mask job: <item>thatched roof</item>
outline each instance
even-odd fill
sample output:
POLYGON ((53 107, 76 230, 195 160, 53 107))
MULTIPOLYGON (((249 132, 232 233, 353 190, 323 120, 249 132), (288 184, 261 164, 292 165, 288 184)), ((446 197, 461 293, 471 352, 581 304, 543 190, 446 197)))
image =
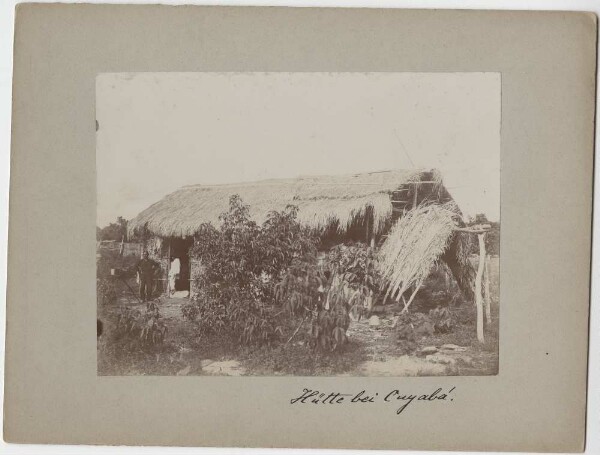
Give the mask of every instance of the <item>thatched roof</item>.
POLYGON ((381 232, 386 221, 390 219, 393 209, 390 194, 404 185, 422 180, 425 175, 430 181, 433 177, 441 185, 440 173, 430 170, 391 170, 379 172, 336 176, 314 176, 291 179, 274 179, 248 183, 186 186, 168 195, 143 211, 129 223, 128 228, 133 231, 145 228, 154 235, 180 237, 194 234, 202 223, 208 222, 218 225, 219 215, 228 210, 230 196, 238 194, 244 203, 250 205, 250 215, 255 222, 262 223, 270 211, 284 209, 289 203, 298 206, 298 220, 309 227, 322 230, 336 223, 338 231, 343 232, 359 217, 364 215, 368 207, 372 208, 374 234, 381 232))

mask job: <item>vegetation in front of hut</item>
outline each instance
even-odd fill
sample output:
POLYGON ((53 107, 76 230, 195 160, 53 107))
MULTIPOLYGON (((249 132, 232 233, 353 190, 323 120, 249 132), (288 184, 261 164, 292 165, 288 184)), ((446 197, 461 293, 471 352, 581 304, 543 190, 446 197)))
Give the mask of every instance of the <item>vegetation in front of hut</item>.
POLYGON ((232 196, 228 212, 221 214, 219 225, 203 224, 190 254, 202 260, 202 273, 197 275, 199 293, 192 300, 165 307, 166 316, 152 317, 140 310, 110 313, 114 327, 99 345, 99 374, 135 374, 137 370, 149 374, 205 374, 206 362, 216 359, 238 359, 246 374, 306 375, 369 374, 364 363, 407 355, 416 356, 428 345, 461 344, 477 359, 464 366, 463 373, 475 370, 494 375, 497 365, 497 267, 493 284, 494 315, 486 345, 477 345, 474 331, 475 313, 460 289, 469 280, 458 276, 444 256, 449 247, 459 249, 454 261, 470 261, 470 247, 453 234, 457 212, 453 205, 423 205, 405 215, 391 232, 381 251, 361 243, 338 245, 326 251, 319 251, 319 234, 297 222, 297 208, 291 205, 281 212, 272 211, 261 225, 251 221, 249 207, 237 196, 232 196), (373 313, 382 321, 373 327, 369 318, 373 313), (119 322, 123 317, 128 322, 125 331, 119 322), (154 335, 143 335, 146 325, 154 335), (387 295, 388 305, 381 306, 387 295))
MULTIPOLYGON (((445 333, 434 330, 433 334, 426 334, 410 344, 398 335, 399 325, 393 326, 394 316, 402 310, 402 304, 387 304, 384 309, 376 305, 374 312, 382 322, 380 327, 370 327, 368 318, 350 322, 347 344, 339 351, 315 351, 309 348, 310 326, 308 318, 291 342, 286 343, 289 336, 270 346, 241 345, 237 339, 226 332, 205 335, 198 333, 196 325, 183 318, 181 310, 187 299, 166 299, 159 303, 161 317, 168 328, 164 343, 155 345, 142 343, 138 338, 121 336, 116 331, 115 317, 120 311, 120 305, 101 307, 99 315, 105 322, 105 331, 98 343, 98 374, 103 375, 166 375, 187 374, 191 375, 224 374, 207 371, 206 364, 212 361, 216 363, 235 360, 244 368, 244 375, 301 375, 305 376, 362 375, 383 375, 430 374, 425 372, 391 369, 397 360, 405 357, 425 359, 419 351, 430 346, 440 347, 446 344, 456 344, 466 348, 454 374, 465 375, 497 374, 498 344, 498 294, 492 292, 492 323, 486 327, 486 340, 483 345, 477 341, 475 330, 475 307, 465 299, 454 282, 447 283, 444 270, 436 268, 427 280, 411 306, 410 312, 427 314, 436 307, 448 308, 455 321, 450 331, 445 333), (364 368, 372 364, 391 367, 389 371, 371 371, 364 368)), ((291 334, 295 331, 302 317, 281 318, 284 333, 291 334)), ((491 289, 497 289, 498 277, 498 258, 491 258, 491 289)), ((133 302, 126 308, 145 310, 145 306, 133 302)))
POLYGON ((96 273, 97 277, 97 303, 102 306, 114 304, 120 294, 128 291, 126 287, 128 285, 135 287, 135 267, 139 258, 134 255, 121 256, 118 250, 113 249, 101 248, 98 253, 96 273), (111 273, 111 269, 118 270, 120 274, 119 280, 115 280, 111 273))
POLYGON ((229 211, 221 215, 218 228, 208 224, 202 224, 191 254, 202 260, 203 268, 197 279, 197 288, 201 290, 199 295, 183 309, 184 315, 195 324, 202 334, 228 332, 243 344, 271 344, 282 338, 283 330, 278 317, 282 313, 272 304, 273 298, 272 281, 291 265, 293 260, 316 252, 317 237, 296 221, 297 208, 290 206, 281 212, 271 212, 263 224, 259 225, 250 219, 248 206, 237 196, 231 196, 229 211))

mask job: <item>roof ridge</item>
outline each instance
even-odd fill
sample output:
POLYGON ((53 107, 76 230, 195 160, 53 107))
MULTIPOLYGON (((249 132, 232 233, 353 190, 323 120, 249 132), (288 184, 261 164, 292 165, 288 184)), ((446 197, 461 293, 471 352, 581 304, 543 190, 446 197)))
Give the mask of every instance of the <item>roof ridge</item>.
MULTIPOLYGON (((415 173, 433 172, 435 168, 420 168, 418 169, 391 169, 374 171, 357 173, 339 174, 322 174, 302 175, 295 177, 269 178, 261 180, 257 180, 242 182, 219 183, 207 184, 191 184, 182 186, 180 189, 223 187, 228 187, 245 186, 255 184, 265 185, 270 184, 276 185, 286 182, 300 182, 306 180, 320 180, 326 178, 346 178, 391 173, 398 172, 415 173)), ((368 185, 378 185, 381 183, 358 183, 342 182, 345 184, 368 185)), ((322 183, 314 182, 315 184, 324 185, 339 185, 341 182, 330 182, 322 183)))

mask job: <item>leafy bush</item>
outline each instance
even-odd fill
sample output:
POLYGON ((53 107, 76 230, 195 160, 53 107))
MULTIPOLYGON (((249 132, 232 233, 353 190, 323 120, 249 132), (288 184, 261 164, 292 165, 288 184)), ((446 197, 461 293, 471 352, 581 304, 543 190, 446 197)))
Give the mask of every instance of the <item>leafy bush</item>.
POLYGON ((275 318, 278 314, 270 303, 273 299, 271 281, 279 279, 293 260, 316 251, 317 238, 296 221, 297 208, 289 205, 283 212, 271 212, 261 227, 249 217, 249 206, 244 204, 238 195, 230 197, 229 211, 220 215, 220 227, 215 227, 210 224, 201 225, 191 254, 201 260, 203 269, 196 279, 197 288, 201 290, 192 303, 197 308, 184 307, 184 317, 195 322, 201 333, 221 332, 225 331, 234 333, 242 344, 270 344, 282 335, 282 329, 275 318))
POLYGON ((341 303, 346 305, 355 319, 359 319, 364 314, 369 315, 375 300, 380 284, 380 277, 378 272, 376 255, 374 249, 361 242, 349 245, 338 245, 331 249, 327 258, 328 267, 332 274, 332 279, 327 298, 334 305, 341 303))
POLYGON ((321 309, 314 312, 311 323, 310 334, 310 341, 309 345, 315 350, 328 351, 334 351, 342 349, 347 341, 346 332, 348 328, 350 321, 347 310, 342 303, 334 305, 330 310, 321 309))
POLYGON ((319 261, 311 254, 294 260, 282 278, 275 286, 275 296, 287 313, 292 315, 311 314, 310 335, 309 345, 315 350, 339 350, 347 342, 346 333, 350 321, 349 312, 352 311, 355 319, 359 319, 361 314, 370 312, 378 284, 374 250, 363 244, 358 243, 350 245, 340 245, 335 247, 319 261))
POLYGON ((316 258, 312 255, 301 257, 293 260, 290 266, 283 274, 281 280, 274 285, 274 293, 275 301, 282 305, 284 311, 291 316, 302 315, 307 311, 314 311, 318 303, 324 301, 325 290, 327 285, 327 279, 323 269, 318 266, 316 258))
POLYGON ((257 256, 260 272, 269 276, 277 278, 289 267, 294 259, 307 258, 314 258, 319 241, 316 235, 297 221, 298 207, 289 204, 282 212, 272 211, 268 214, 266 219, 261 228, 253 251, 257 256))
POLYGON ((168 329, 164 321, 161 317, 158 306, 155 302, 151 302, 147 307, 145 313, 138 309, 125 308, 121 308, 117 315, 117 333, 128 338, 133 341, 138 341, 143 345, 153 345, 162 344, 166 337, 168 329))
POLYGON ((377 272, 377 262, 374 249, 363 243, 353 243, 351 244, 342 244, 334 246, 328 253, 327 261, 330 269, 337 274, 343 275, 346 282, 351 285, 358 288, 362 286, 367 287, 370 291, 376 289, 379 284, 379 276, 377 272))

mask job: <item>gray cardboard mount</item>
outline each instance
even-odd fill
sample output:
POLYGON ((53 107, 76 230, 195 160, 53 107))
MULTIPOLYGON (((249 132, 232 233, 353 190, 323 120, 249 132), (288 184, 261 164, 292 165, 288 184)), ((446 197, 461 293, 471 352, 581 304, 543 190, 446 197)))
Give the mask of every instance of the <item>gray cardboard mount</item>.
POLYGON ((22 4, 16 16, 10 205, 5 403, 5 439, 10 442, 43 443, 476 450, 537 451, 581 451, 584 447, 590 270, 596 35, 596 18, 593 14, 565 12, 508 12, 344 9, 22 4), (95 77, 102 72, 161 72, 159 71, 500 72, 502 81, 501 172, 501 299, 499 375, 488 377, 366 378, 241 377, 100 377, 96 376, 95 301, 95 77), (429 393, 437 388, 455 387, 452 402, 416 406, 397 416, 394 407, 381 402, 362 406, 291 405, 289 400, 306 388, 354 393, 362 390, 382 394, 395 389, 409 393, 429 393))

